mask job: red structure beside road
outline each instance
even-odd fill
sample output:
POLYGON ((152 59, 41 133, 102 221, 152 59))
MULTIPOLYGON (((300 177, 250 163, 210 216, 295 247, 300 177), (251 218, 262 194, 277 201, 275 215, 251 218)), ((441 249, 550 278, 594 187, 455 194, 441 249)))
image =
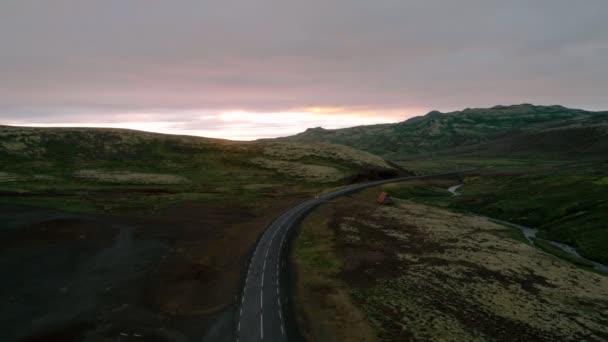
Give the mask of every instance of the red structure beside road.
POLYGON ((392 202, 390 197, 386 192, 382 192, 378 198, 378 203, 383 204, 388 204, 392 202))

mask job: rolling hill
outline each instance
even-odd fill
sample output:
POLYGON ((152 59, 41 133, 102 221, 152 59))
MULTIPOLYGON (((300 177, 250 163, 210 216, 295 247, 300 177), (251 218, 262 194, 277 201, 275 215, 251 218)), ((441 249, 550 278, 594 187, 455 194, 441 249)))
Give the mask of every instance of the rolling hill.
POLYGON ((341 145, 243 142, 148 133, 128 130, 75 128, 31 128, 0 126, 0 276, 6 280, 0 286, 1 298, 11 297, 0 311, 0 321, 4 322, 0 340, 102 340, 135 325, 141 340, 165 341, 167 336, 178 336, 184 340, 200 339, 207 331, 231 337, 232 327, 229 318, 237 307, 233 298, 240 291, 242 270, 260 234, 284 210, 329 188, 363 180, 394 176, 402 173, 379 157, 341 145))
MULTIPOLYGON (((473 212, 508 221, 539 228, 543 237, 576 246, 582 254, 592 259, 608 262, 605 246, 608 241, 605 186, 605 176, 608 169, 608 112, 593 112, 556 106, 521 105, 497 106, 485 109, 469 109, 447 113, 433 111, 424 116, 417 117, 398 123, 329 130, 318 128, 309 129, 301 134, 276 140, 302 143, 314 141, 342 144, 377 154, 393 160, 405 168, 420 173, 471 167, 479 167, 478 176, 464 179, 463 195, 450 200, 449 206, 456 210, 473 212)), ((447 196, 445 189, 423 189, 437 192, 447 196)))
POLYGON ((255 196, 262 189, 309 184, 310 189, 353 182, 359 180, 394 176, 401 172, 377 156, 341 145, 321 144, 254 142, 242 142, 186 136, 176 136, 116 129, 62 128, 32 128, 0 126, 0 190, 4 195, 2 200, 15 201, 26 198, 29 204, 47 196, 64 195, 65 200, 86 197, 85 201, 77 200, 74 204, 87 206, 87 209, 96 209, 95 200, 100 196, 89 196, 93 193, 107 194, 110 188, 114 193, 118 187, 129 187, 134 195, 147 190, 146 200, 161 194, 163 199, 179 200, 184 193, 197 198, 215 198, 239 194, 255 196))
POLYGON ((342 144, 389 158, 395 159, 434 155, 454 155, 491 157, 534 158, 538 157, 559 159, 592 158, 601 158, 608 154, 608 112, 593 112, 556 106, 536 106, 528 104, 507 106, 497 106, 485 109, 469 109, 446 113, 436 111, 398 123, 356 127, 331 130, 320 128, 312 128, 293 136, 277 139, 279 141, 304 142, 324 142, 342 144))

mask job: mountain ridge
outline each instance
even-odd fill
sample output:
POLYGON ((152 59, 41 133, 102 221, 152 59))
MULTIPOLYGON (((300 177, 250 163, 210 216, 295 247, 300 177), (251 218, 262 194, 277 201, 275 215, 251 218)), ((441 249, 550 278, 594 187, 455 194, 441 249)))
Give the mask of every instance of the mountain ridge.
MULTIPOLYGON (((492 156, 495 149, 505 152, 496 144, 504 139, 511 139, 516 136, 524 141, 540 134, 544 137, 543 144, 548 145, 559 140, 559 135, 568 131, 569 135, 581 136, 585 139, 574 139, 583 145, 599 145, 591 151, 595 158, 600 152, 608 151, 608 144, 602 143, 602 139, 608 136, 608 111, 591 111, 567 108, 560 105, 540 106, 529 104, 509 105, 499 105, 489 108, 467 108, 463 110, 444 113, 434 110, 422 116, 413 117, 398 123, 362 126, 340 129, 327 129, 320 127, 310 128, 303 132, 295 135, 275 139, 279 141, 304 142, 323 142, 345 145, 389 158, 400 158, 428 154, 438 154, 466 149, 473 152, 475 146, 479 147, 486 146, 486 150, 478 151, 480 155, 492 156)), ((525 156, 527 151, 520 150, 514 155, 525 156)), ((537 151, 528 155, 536 158, 537 151)))

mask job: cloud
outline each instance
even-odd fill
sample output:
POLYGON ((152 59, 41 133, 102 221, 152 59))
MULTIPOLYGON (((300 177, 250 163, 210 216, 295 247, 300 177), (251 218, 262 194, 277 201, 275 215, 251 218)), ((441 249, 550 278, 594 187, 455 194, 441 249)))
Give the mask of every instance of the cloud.
POLYGON ((239 140, 251 140, 296 134, 307 127, 343 128, 355 125, 364 125, 393 122, 396 118, 389 116, 369 115, 365 113, 342 113, 338 115, 319 112, 260 113, 239 111, 210 113, 203 113, 187 112, 172 112, 170 116, 165 112, 159 113, 138 113, 106 114, 96 120, 97 116, 92 113, 85 112, 78 116, 73 113, 67 112, 55 115, 47 115, 50 120, 41 115, 27 116, 14 115, 4 122, 6 124, 20 126, 63 127, 98 127, 125 128, 164 133, 192 135, 239 140), (167 122, 166 118, 172 119, 167 122))
POLYGON ((50 2, 27 0, 8 0, 0 3, 0 121, 51 122, 194 122, 200 112, 220 113, 240 110, 253 113, 298 113, 299 109, 315 107, 341 108, 343 112, 398 119, 430 109, 451 110, 470 107, 527 102, 564 105, 594 109, 608 108, 605 91, 608 87, 608 3, 602 0, 590 0, 579 6, 567 0, 511 1, 464 0, 460 1, 352 0, 288 2, 275 0, 244 1, 159 0, 103 1, 57 0, 50 2))

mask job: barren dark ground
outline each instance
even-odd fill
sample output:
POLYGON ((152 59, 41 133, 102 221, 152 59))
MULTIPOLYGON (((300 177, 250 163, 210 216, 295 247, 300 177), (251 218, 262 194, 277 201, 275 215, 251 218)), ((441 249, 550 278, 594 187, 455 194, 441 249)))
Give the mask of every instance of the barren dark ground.
POLYGON ((4 303, 0 309, 0 340, 47 341, 113 340, 180 341, 200 340, 204 335, 208 341, 230 339, 232 326, 232 301, 238 286, 242 264, 256 237, 277 214, 290 206, 293 201, 287 200, 261 215, 244 208, 192 203, 167 209, 146 218, 119 216, 76 215, 54 210, 4 205, 0 207, 0 276, 3 280, 0 286, 0 300, 4 303))

